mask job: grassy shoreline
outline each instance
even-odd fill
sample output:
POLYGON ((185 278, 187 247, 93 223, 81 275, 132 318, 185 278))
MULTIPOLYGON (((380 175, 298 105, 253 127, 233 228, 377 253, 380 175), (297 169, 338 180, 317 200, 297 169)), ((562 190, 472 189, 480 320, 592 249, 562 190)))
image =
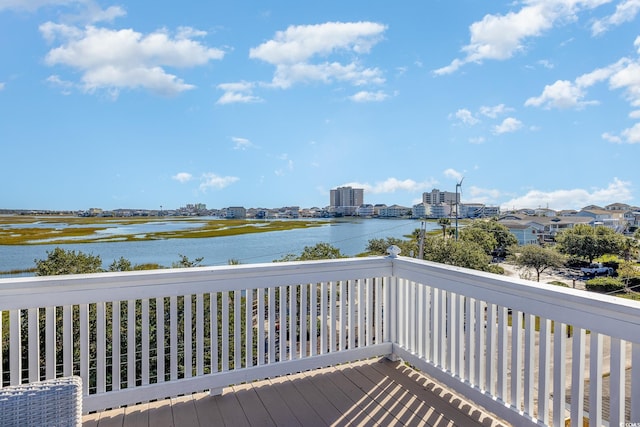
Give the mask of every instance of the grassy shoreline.
POLYGON ((212 219, 200 217, 146 217, 124 218, 56 216, 0 216, 0 245, 18 245, 102 243, 108 242, 161 240, 181 238, 207 238, 276 231, 323 226, 331 223, 331 221, 275 220, 212 219), (203 223, 202 226, 178 230, 100 235, 99 232, 114 227, 141 224, 148 224, 154 222, 182 222, 203 223), (19 228, 9 227, 9 225, 21 224, 19 228))

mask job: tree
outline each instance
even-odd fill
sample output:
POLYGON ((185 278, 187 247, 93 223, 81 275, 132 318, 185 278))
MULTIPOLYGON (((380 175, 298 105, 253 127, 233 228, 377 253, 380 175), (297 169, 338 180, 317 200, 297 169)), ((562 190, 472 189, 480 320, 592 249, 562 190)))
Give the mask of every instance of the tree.
POLYGON ((640 270, 636 264, 632 262, 624 260, 620 262, 617 271, 618 276, 622 281, 627 289, 629 288, 631 282, 640 278, 640 270))
POLYGON ((180 260, 177 262, 172 263, 172 268, 185 268, 196 267, 200 265, 200 264, 204 259, 204 257, 199 257, 192 261, 187 256, 180 254, 179 256, 180 260))
POLYGON ((449 218, 443 217, 444 218, 439 218, 437 222, 442 228, 443 235, 443 239, 447 238, 446 237, 446 232, 447 228, 451 225, 451 221, 449 218))
POLYGON ((299 256, 292 254, 287 254, 275 262, 296 261, 318 260, 327 259, 332 259, 345 258, 346 256, 341 253, 339 249, 327 243, 322 242, 312 246, 305 246, 302 252, 299 256))
POLYGON ((126 271, 130 271, 134 270, 134 268, 131 262, 127 259, 121 256, 119 260, 114 260, 112 264, 108 267, 108 271, 111 272, 126 271))
POLYGON ((608 227, 600 226, 592 227, 585 224, 577 224, 571 229, 559 233, 556 239, 558 249, 561 253, 585 259, 590 263, 595 259, 605 254, 616 254, 620 253, 624 245, 624 237, 608 227))
POLYGON ((564 265, 564 257, 554 249, 548 248, 533 244, 529 244, 519 248, 519 253, 515 254, 513 258, 516 265, 527 268, 531 268, 535 270, 537 275, 537 280, 539 283, 541 273, 550 268, 556 268, 564 265))
POLYGON ((494 236, 489 232, 485 230, 480 227, 469 226, 462 229, 459 234, 460 236, 460 240, 465 241, 477 243, 481 247, 482 247, 486 254, 491 254, 497 246, 497 242, 494 236))
POLYGON ((420 229, 417 229, 418 235, 414 233, 411 240, 405 240, 393 237, 370 239, 367 244, 366 251, 367 254, 376 255, 387 255, 387 249, 393 245, 400 247, 402 256, 410 256, 411 253, 417 254, 417 240, 419 236, 420 229))
POLYGON ((483 230, 491 234, 495 240, 495 247, 491 249, 490 253, 495 252, 506 252, 509 248, 518 244, 518 239, 508 228, 494 219, 488 220, 475 220, 463 229, 476 228, 483 230))
POLYGON ((443 239, 432 237, 425 238, 424 259, 435 262, 483 271, 490 271, 490 258, 481 246, 474 242, 466 241, 456 241, 453 239, 443 239))
POLYGON ((81 274, 103 272, 101 256, 96 256, 78 251, 67 251, 57 246, 53 251, 47 251, 47 259, 34 260, 36 265, 36 276, 64 275, 65 274, 81 274))

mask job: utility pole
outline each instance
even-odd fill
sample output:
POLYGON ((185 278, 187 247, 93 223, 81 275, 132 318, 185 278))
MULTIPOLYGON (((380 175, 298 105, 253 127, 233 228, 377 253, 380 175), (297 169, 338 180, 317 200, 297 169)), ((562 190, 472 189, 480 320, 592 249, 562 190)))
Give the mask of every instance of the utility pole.
POLYGON ((455 228, 455 239, 457 242, 458 238, 458 227, 459 207, 459 191, 458 193, 459 187, 461 190, 461 186, 464 179, 464 177, 462 177, 460 181, 456 185, 456 197, 455 228))
POLYGON ((418 256, 420 260, 424 259, 424 241, 425 237, 426 225, 425 221, 422 221, 421 224, 420 235, 419 250, 419 254, 418 256))

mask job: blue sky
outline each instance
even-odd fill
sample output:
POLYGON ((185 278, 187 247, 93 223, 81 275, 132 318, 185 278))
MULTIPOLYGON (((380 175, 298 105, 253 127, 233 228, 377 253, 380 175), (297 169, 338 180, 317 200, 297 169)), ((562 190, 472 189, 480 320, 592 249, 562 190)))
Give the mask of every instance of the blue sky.
POLYGON ((317 2, 280 1, 210 2, 119 2, 85 0, 0 0, 0 209, 176 208, 191 203, 206 203, 208 207, 327 206, 330 188, 347 185, 365 188, 365 203, 412 205, 433 188, 452 192, 463 176, 462 201, 512 207, 565 209, 621 202, 640 206, 638 161, 640 141, 640 0, 417 1, 317 2))

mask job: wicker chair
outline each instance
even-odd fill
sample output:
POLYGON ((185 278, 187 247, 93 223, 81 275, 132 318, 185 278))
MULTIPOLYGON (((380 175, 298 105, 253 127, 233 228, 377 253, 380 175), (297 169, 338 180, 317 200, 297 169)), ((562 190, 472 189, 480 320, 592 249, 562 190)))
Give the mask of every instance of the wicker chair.
POLYGON ((82 425, 82 381, 80 377, 74 376, 0 388, 0 426, 5 427, 14 426, 19 427, 30 426, 28 427, 52 426, 61 427, 82 425))

